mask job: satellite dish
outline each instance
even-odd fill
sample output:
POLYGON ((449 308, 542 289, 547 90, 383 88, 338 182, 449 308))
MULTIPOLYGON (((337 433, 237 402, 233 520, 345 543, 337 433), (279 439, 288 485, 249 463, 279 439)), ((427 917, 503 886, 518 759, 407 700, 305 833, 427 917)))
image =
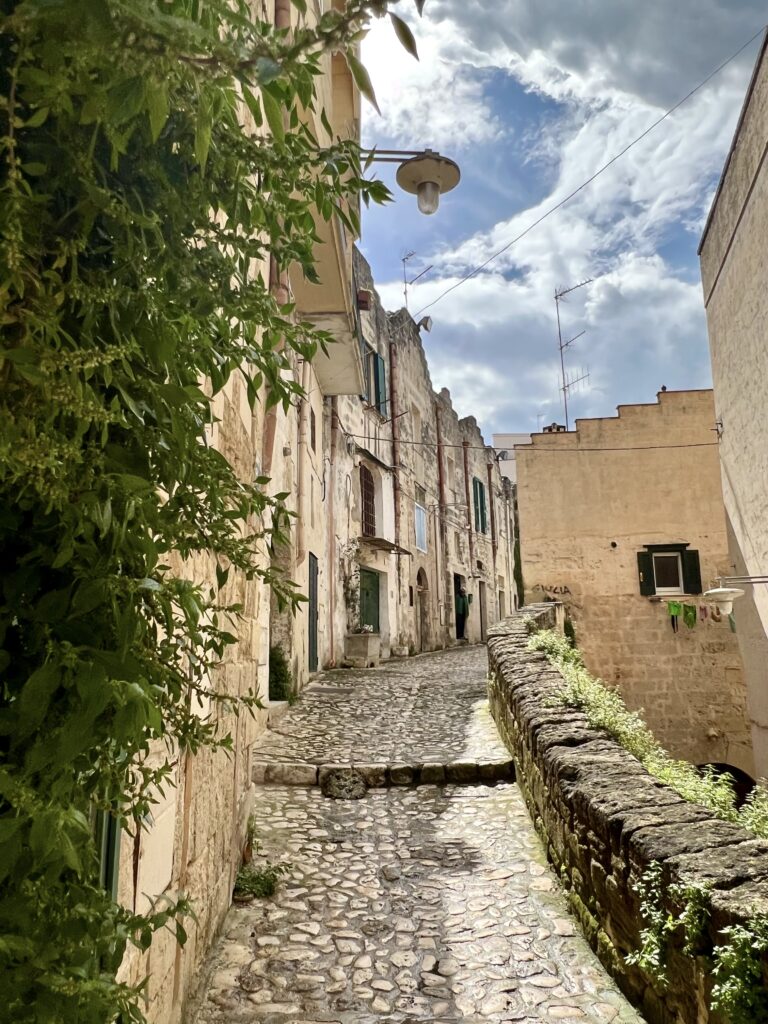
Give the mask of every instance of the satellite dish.
POLYGON ((423 328, 425 331, 430 332, 432 328, 433 322, 432 318, 429 316, 425 316, 418 322, 417 327, 419 330, 423 328))

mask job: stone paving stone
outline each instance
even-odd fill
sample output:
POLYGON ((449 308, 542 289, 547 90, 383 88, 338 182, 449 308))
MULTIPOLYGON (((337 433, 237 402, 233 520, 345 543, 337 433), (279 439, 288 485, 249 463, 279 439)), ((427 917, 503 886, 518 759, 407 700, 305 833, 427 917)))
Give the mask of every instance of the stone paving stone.
POLYGON ((486 691, 487 655, 484 646, 462 647, 409 659, 390 661, 375 669, 328 671, 303 692, 300 702, 289 708, 257 742, 253 753, 254 781, 304 785, 312 766, 353 764, 375 777, 374 785, 382 785, 380 771, 394 765, 412 770, 413 779, 401 770, 387 780, 392 784, 410 784, 417 780, 421 765, 430 766, 423 781, 431 781, 436 772, 433 767, 451 765, 457 782, 478 778, 511 778, 511 761, 489 713, 486 691))
POLYGON ((413 1021, 520 1022, 584 1021, 599 1024, 637 1024, 642 1019, 626 1002, 571 923, 564 896, 555 887, 545 892, 533 884, 551 878, 519 791, 513 783, 371 789, 363 801, 328 801, 317 788, 275 787, 258 789, 254 811, 264 855, 291 865, 274 898, 232 908, 209 965, 210 980, 205 1000, 188 1024, 265 1024, 312 1021, 366 1024, 413 1021))

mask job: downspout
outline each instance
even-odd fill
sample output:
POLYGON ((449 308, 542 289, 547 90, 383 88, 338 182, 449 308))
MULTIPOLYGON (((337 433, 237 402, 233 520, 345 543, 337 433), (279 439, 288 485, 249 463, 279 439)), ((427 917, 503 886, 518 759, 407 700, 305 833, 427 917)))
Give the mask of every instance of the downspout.
MULTIPOLYGON (((437 511, 440 525, 440 542, 437 546, 437 525, 435 530, 436 536, 436 546, 438 590, 438 613, 441 602, 440 590, 448 594, 447 564, 446 496, 443 457, 444 453, 439 405, 435 401, 435 418, 437 445, 438 477, 438 493, 439 503, 437 511)), ((443 644, 447 645, 449 625, 449 618, 446 598, 442 624, 443 634, 443 644)))
POLYGON ((462 443, 463 451, 464 472, 465 486, 465 497, 467 509, 467 522, 469 534, 470 572, 474 573, 475 568, 474 543, 474 538, 472 526, 472 506, 470 497, 469 480, 469 442, 465 439, 462 443))
MULTIPOLYGON (((493 568, 494 578, 496 575, 496 564, 498 545, 496 527, 496 519, 493 480, 493 468, 491 463, 487 463, 487 468, 488 488, 490 512, 492 547, 493 568)), ((495 578, 494 580, 494 590, 495 588, 495 578)))
POLYGON ((307 451, 307 439, 310 402, 308 396, 309 372, 310 366, 308 360, 303 360, 301 368, 301 387, 303 395, 299 412, 299 431, 297 461, 297 483, 296 504, 297 508, 296 549, 295 563, 296 567, 302 565, 306 556, 305 523, 307 518, 304 507, 304 502, 308 489, 305 484, 308 460, 307 451))
POLYGON ((339 422, 336 396, 332 396, 330 400, 330 459, 328 473, 328 545, 329 561, 328 582, 329 604, 329 624, 328 635, 330 664, 335 667, 335 648, 334 644, 336 557, 335 532, 334 526, 335 520, 335 502, 336 462, 339 422))
MULTIPOLYGON (((399 422, 397 408, 397 357, 396 346, 390 337, 389 349, 390 363, 390 412, 392 431, 393 494, 394 498, 394 533, 395 543, 398 549, 397 556, 398 596, 401 591, 401 555, 399 550, 400 544, 400 504, 401 496, 399 450, 399 422)), ((400 638, 398 628, 398 643, 400 638)))

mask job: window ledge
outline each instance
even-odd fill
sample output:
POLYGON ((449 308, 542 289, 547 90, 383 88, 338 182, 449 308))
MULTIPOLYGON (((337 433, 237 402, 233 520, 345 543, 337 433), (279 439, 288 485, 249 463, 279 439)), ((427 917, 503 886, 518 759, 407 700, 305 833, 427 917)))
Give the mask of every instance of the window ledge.
POLYGON ((647 600, 651 603, 659 603, 669 601, 674 601, 682 599, 698 599, 701 595, 678 592, 677 593, 663 594, 662 595, 656 594, 648 596, 647 600))

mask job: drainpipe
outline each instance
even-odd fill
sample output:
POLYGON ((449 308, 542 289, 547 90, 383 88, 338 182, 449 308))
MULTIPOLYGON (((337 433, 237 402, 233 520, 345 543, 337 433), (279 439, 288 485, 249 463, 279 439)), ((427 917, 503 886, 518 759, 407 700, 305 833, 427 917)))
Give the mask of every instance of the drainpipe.
MULTIPOLYGON (((444 590, 445 595, 449 594, 447 572, 447 532, 445 512, 446 506, 446 496, 443 457, 444 453, 439 405, 435 401, 435 418, 437 445, 438 479, 438 489, 439 505, 437 511, 440 524, 440 545, 436 552, 436 556, 438 560, 437 568, 438 590, 438 611, 441 601, 440 589, 444 590), (442 576, 442 589, 440 582, 442 576)), ((449 616, 447 612, 447 596, 446 596, 443 620, 443 643, 447 644, 449 625, 449 616)))
POLYGON ((467 508, 467 520, 469 535, 470 569, 470 574, 475 572, 474 537, 472 526, 472 507, 470 495, 469 480, 469 442, 465 439, 462 443, 463 449, 464 476, 465 482, 465 497, 467 508))
POLYGON ((493 467, 491 463, 487 463, 488 490, 490 511, 493 566, 494 578, 496 575, 496 564, 498 545, 497 539, 495 506, 493 480, 493 467))
POLYGON ((306 556, 305 523, 310 511, 304 509, 305 497, 308 491, 305 479, 308 465, 307 442, 309 411, 310 403, 308 398, 309 388, 309 362, 303 359, 301 369, 301 386, 304 397, 302 398, 299 413, 299 431, 297 461, 297 486, 296 503, 297 507, 296 548, 295 567, 302 565, 306 556))
POLYGON ((330 401, 330 460, 328 470, 328 515, 327 519, 328 529, 328 562, 329 627, 328 633, 330 665, 335 666, 335 649, 334 645, 336 558, 335 531, 334 527, 335 519, 335 498, 336 464, 339 423, 337 400, 337 396, 331 396, 330 401))
MULTIPOLYGON (((395 343, 390 339, 389 347, 390 365, 390 411, 392 434, 393 495, 394 499, 394 524, 395 544, 400 547, 400 500, 401 496, 399 450, 399 422, 397 408, 397 352, 395 343)), ((401 586, 401 555, 398 550, 396 557, 398 582, 398 594, 400 594, 401 586)), ((398 640, 400 631, 398 622, 398 640)))

